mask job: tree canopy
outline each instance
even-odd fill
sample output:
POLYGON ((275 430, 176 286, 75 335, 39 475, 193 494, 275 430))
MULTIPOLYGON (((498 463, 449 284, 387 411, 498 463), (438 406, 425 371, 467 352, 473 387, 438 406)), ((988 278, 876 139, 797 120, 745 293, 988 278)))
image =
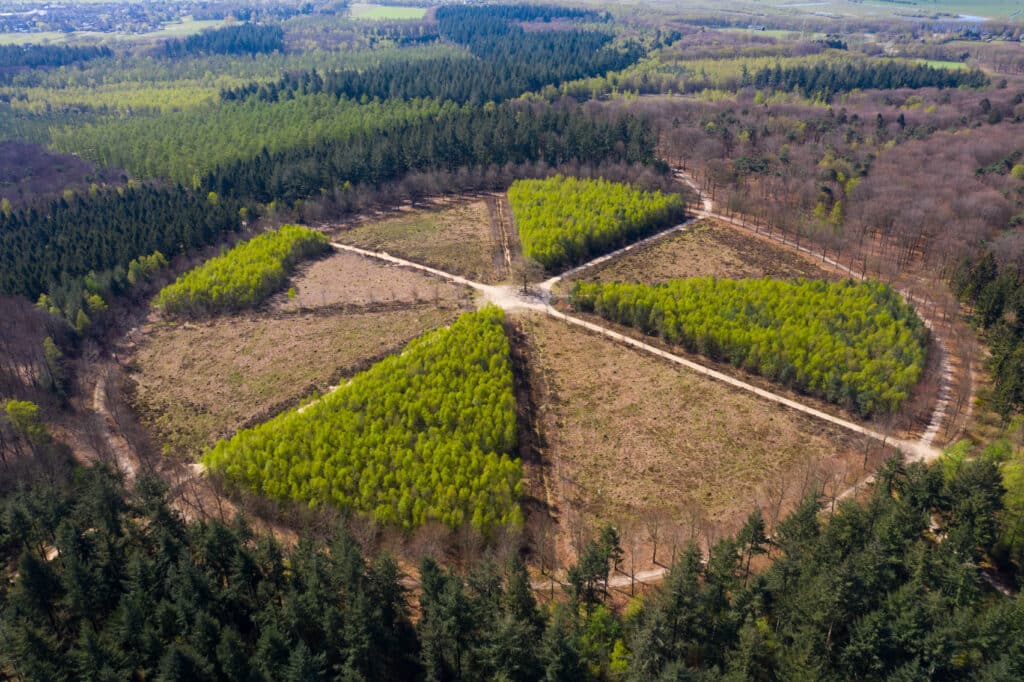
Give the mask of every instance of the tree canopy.
POLYGON ((683 347, 748 370, 788 386, 848 407, 864 416, 895 411, 912 390, 925 369, 927 331, 922 321, 896 291, 879 282, 780 281, 768 279, 730 280, 706 277, 671 281, 659 286, 613 283, 578 283, 571 294, 574 307, 638 329, 683 347))

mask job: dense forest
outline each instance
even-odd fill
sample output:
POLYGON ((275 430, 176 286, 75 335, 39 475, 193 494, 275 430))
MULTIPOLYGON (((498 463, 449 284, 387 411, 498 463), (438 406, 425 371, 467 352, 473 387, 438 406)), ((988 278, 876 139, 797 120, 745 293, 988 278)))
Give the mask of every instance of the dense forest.
POLYGON ((755 511, 738 534, 717 540, 706 561, 694 544, 677 555, 663 586, 621 613, 605 605, 605 586, 622 552, 615 529, 609 526, 587 545, 566 586, 567 602, 538 607, 523 566, 513 557, 506 566, 485 560, 456 575, 426 558, 418 567, 419 607, 415 620, 397 563, 385 555, 365 560, 360 547, 343 529, 320 542, 306 538, 287 551, 268 536, 256 538, 243 522, 185 521, 170 508, 159 483, 144 478, 129 495, 105 469, 79 470, 52 485, 18 490, 0 500, 0 667, 25 680, 153 678, 163 680, 432 680, 925 679, 1016 679, 1024 672, 1024 616, 1019 602, 987 590, 978 568, 992 546, 1002 505, 998 469, 988 460, 967 460, 947 478, 937 470, 895 459, 884 465, 867 501, 847 500, 825 521, 818 500, 810 496, 767 538, 762 517, 755 511), (774 559, 766 571, 751 571, 752 559, 769 552, 774 559))
POLYGON ((519 522, 521 463, 511 457, 516 443, 516 423, 509 349, 500 309, 491 307, 461 316, 451 327, 434 331, 410 343, 402 353, 386 359, 304 408, 288 412, 218 443, 203 459, 206 466, 231 480, 252 487, 267 497, 327 505, 371 515, 378 522, 410 529, 433 519, 454 528, 466 523, 487 533, 502 525, 519 522))
POLYGON ((287 281, 288 275, 299 262, 330 250, 327 238, 321 233, 296 225, 285 225, 272 232, 265 233, 236 246, 221 256, 210 260, 180 276, 175 282, 163 288, 153 303, 165 312, 172 313, 209 314, 214 312, 231 311, 254 307, 281 289, 287 281))
POLYGON ((258 54, 284 50, 284 32, 280 26, 245 23, 206 31, 182 39, 168 40, 163 43, 163 52, 166 57, 173 59, 199 54, 258 54))
POLYGON ((606 115, 602 112, 587 114, 572 108, 509 103, 493 107, 445 107, 440 113, 390 125, 387 135, 371 132, 356 131, 310 145, 256 157, 220 168, 202 178, 202 190, 260 201, 293 201, 349 185, 375 185, 397 179, 412 171, 445 170, 538 162, 553 166, 573 161, 583 162, 620 161, 631 163, 653 163, 656 135, 642 119, 627 113, 606 115))
POLYGON ((578 282, 570 297, 575 308, 594 313, 720 361, 725 361, 801 391, 840 404, 865 416, 896 411, 915 386, 925 366, 927 331, 915 312, 892 288, 878 282, 747 280, 728 280, 708 277, 673 281, 657 286, 634 284, 578 282))
POLYGON ((146 185, 65 197, 44 206, 33 206, 0 213, 0 292, 21 295, 33 300, 65 281, 83 277, 90 273, 127 268, 133 259, 159 251, 170 257, 212 243, 224 234, 240 229, 239 205, 229 199, 214 201, 180 188, 161 188, 146 185))
POLYGON ((799 92, 805 97, 831 103, 832 95, 858 89, 939 88, 954 88, 963 87, 980 88, 989 84, 989 78, 980 70, 937 68, 928 65, 893 61, 860 61, 839 64, 831 63, 818 63, 812 66, 798 66, 784 69, 778 62, 774 67, 761 68, 751 76, 748 71, 743 74, 741 85, 776 90, 799 92))
POLYGON ((104 57, 109 57, 113 55, 113 51, 107 46, 84 46, 26 44, 28 45, 0 45, 0 75, 4 70, 19 67, 57 67, 104 57))
POLYGON ((508 194, 525 255, 552 271, 564 266, 578 264, 659 229, 681 221, 685 213, 685 204, 678 195, 644 191, 626 184, 610 182, 602 179, 588 180, 557 175, 543 180, 521 180, 512 184, 508 194))
POLYGON ((1018 265, 1011 263, 1000 264, 990 250, 977 257, 964 259, 953 274, 951 283, 955 294, 972 307, 972 320, 984 332, 991 353, 988 366, 993 385, 991 399, 992 406, 1005 420, 1024 409, 1024 286, 1021 282, 1021 273, 1018 265))

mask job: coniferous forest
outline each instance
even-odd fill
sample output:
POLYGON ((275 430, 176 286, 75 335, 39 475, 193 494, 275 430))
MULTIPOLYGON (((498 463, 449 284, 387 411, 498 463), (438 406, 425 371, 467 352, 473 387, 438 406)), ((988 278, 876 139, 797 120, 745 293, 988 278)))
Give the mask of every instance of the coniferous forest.
POLYGON ((25 490, 6 495, 0 509, 0 600, 0 665, 17 679, 312 680, 424 680, 929 679, 1014 679, 1024 671, 1019 642, 1024 635, 1020 601, 987 592, 976 566, 995 538, 993 520, 1001 511, 999 470, 989 461, 968 462, 946 481, 937 469, 895 460, 884 466, 867 500, 844 502, 825 520, 818 500, 810 496, 767 538, 763 518, 755 513, 737 534, 717 541, 705 562, 696 545, 679 551, 660 590, 620 616, 605 600, 604 586, 622 549, 611 526, 589 542, 555 605, 539 607, 521 562, 486 562, 462 576, 426 558, 418 568, 418 610, 414 615, 400 567, 386 555, 367 561, 353 538, 341 530, 320 542, 307 538, 287 550, 269 536, 258 537, 242 522, 186 521, 168 506, 165 491, 155 479, 142 479, 130 494, 105 469, 76 470, 44 495, 25 490), (771 568, 752 573, 751 558, 771 554, 771 568))

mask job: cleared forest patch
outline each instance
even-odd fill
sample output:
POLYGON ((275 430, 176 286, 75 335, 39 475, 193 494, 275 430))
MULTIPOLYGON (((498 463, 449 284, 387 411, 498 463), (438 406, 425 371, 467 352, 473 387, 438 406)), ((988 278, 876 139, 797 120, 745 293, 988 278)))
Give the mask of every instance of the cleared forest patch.
POLYGON ((167 452, 192 457, 238 429, 262 421, 316 391, 324 391, 425 332, 451 322, 462 308, 453 304, 442 307, 430 302, 368 312, 322 315, 308 313, 234 316, 199 324, 158 324, 146 331, 131 363, 135 389, 134 402, 140 418, 167 452))
MULTIPOLYGON (((571 534, 575 523, 592 524, 601 520, 634 518, 639 522, 660 514, 677 529, 690 525, 697 534, 733 529, 757 504, 768 509, 767 517, 776 517, 817 486, 829 497, 861 478, 881 457, 879 445, 826 424, 791 412, 747 394, 541 316, 525 316, 519 319, 526 337, 537 405, 537 429, 540 434, 540 460, 546 464, 547 487, 563 532, 571 534)), ((540 478, 527 471, 528 480, 540 478)))
POLYGON ((377 222, 366 223, 340 232, 336 236, 339 242, 364 248, 382 251, 486 283, 495 283, 504 279, 505 273, 496 254, 500 254, 501 246, 495 239, 490 224, 491 220, 486 200, 480 199, 446 207, 407 211, 377 222))
POLYGON ((446 306, 455 305, 470 297, 466 291, 450 283, 396 266, 386 265, 352 253, 339 252, 303 266, 290 278, 294 294, 282 293, 272 299, 272 308, 281 311, 311 310, 355 306, 391 305, 430 302, 446 306))
POLYGON ((713 276, 727 278, 758 278, 767 276, 778 279, 793 279, 801 277, 812 279, 835 279, 836 275, 821 268, 810 258, 765 239, 758 238, 712 220, 703 220, 693 225, 686 231, 657 242, 606 264, 586 270, 559 284, 559 290, 564 293, 570 291, 575 280, 633 282, 652 285, 675 279, 702 276, 713 276))

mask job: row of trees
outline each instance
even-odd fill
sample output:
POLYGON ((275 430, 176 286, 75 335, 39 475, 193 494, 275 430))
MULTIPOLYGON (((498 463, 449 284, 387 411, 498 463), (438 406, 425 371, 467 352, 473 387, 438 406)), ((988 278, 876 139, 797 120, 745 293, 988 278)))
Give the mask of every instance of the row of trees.
POLYGON ((32 206, 0 214, 0 292, 23 295, 31 300, 69 280, 82 278, 92 271, 97 273, 120 268, 122 276, 133 259, 158 251, 172 257, 191 249, 213 243, 224 234, 240 229, 239 204, 228 199, 214 201, 178 187, 162 188, 145 185, 98 192, 93 196, 72 195, 40 207, 32 206))
POLYGON ((206 31, 184 38, 165 41, 163 45, 163 52, 166 57, 173 59, 200 54, 258 54, 284 50, 284 31, 280 26, 245 23, 206 31))
POLYGON ((643 191, 630 185, 599 179, 582 179, 557 175, 548 179, 516 181, 509 189, 508 196, 514 214, 524 253, 550 270, 579 263, 623 245, 635 239, 682 220, 685 214, 685 202, 677 195, 643 191))
POLYGON ((808 496, 768 539, 760 513, 756 511, 737 535, 715 541, 706 559, 694 544, 678 555, 661 587, 620 613, 607 606, 604 587, 622 551, 613 528, 606 528, 584 548, 566 586, 567 599, 538 608, 522 564, 514 557, 506 567, 484 560, 459 576, 423 559, 415 621, 398 565, 386 555, 368 561, 345 530, 284 550, 271 536, 255 537, 244 523, 185 521, 168 506, 164 492, 151 479, 141 478, 131 495, 103 468, 83 470, 31 490, 15 490, 0 499, 0 660, 6 674, 25 680, 109 679, 318 681, 331 679, 402 680, 534 680, 823 679, 1018 679, 1024 669, 1022 601, 993 594, 981 579, 979 565, 992 546, 993 532, 1002 509, 998 468, 986 459, 966 460, 945 478, 939 469, 895 459, 884 465, 867 501, 846 500, 826 522, 816 499, 808 496), (771 568, 752 572, 750 558, 772 552, 771 568))
POLYGON ((285 225, 274 231, 262 234, 233 248, 219 257, 210 260, 178 277, 176 281, 162 289, 155 300, 156 306, 171 314, 206 314, 254 307, 284 287, 288 276, 297 263, 330 250, 329 242, 322 233, 294 225, 285 225))
POLYGON ((491 307, 461 316, 450 328, 440 329, 411 342, 401 354, 390 357, 305 408, 286 413, 219 443, 202 459, 209 468, 268 497, 334 506, 374 516, 377 522, 412 528, 433 519, 453 527, 468 523, 485 532, 522 519, 517 502, 520 494, 521 464, 512 457, 516 441, 516 425, 509 346, 500 309, 491 307))
POLYGON ((800 65, 785 69, 780 63, 757 70, 752 76, 744 69, 740 87, 750 85, 768 90, 799 91, 804 97, 830 102, 832 95, 859 89, 940 88, 956 88, 961 87, 980 88, 989 85, 989 78, 981 70, 935 68, 926 64, 891 60, 859 60, 840 63, 821 61, 809 66, 800 65))
POLYGON ((862 416, 896 411, 920 378, 925 365, 927 330, 912 309, 891 287, 877 282, 781 280, 722 280, 714 278, 695 278, 656 285, 579 282, 570 297, 574 306, 708 356, 857 411, 862 416))

